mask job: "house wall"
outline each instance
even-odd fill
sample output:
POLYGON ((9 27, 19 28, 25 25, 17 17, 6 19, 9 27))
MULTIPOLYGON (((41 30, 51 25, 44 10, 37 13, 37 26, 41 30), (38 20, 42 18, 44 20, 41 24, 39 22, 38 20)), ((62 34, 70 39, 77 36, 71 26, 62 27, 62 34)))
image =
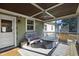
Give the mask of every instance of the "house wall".
MULTIPOLYGON (((24 34, 26 31, 26 18, 22 17, 15 16, 10 14, 2 13, 0 14, 3 14, 8 15, 16 17, 16 22, 17 20, 16 25, 16 33, 17 37, 16 35, 17 41, 17 46, 19 43, 23 38, 24 34), (19 20, 19 21, 18 22, 18 20, 19 20)), ((43 31, 43 29, 44 23, 40 21, 35 20, 35 30, 40 36, 43 31)))
POLYGON ((22 17, 16 17, 18 18, 16 19, 20 21, 17 21, 17 34, 16 32, 17 36, 17 44, 19 44, 19 43, 23 38, 23 36, 26 31, 26 22, 25 24, 26 20, 26 19, 22 17))
POLYGON ((55 25, 53 24, 44 23, 44 32, 55 32, 55 25), (45 27, 45 25, 47 26, 45 27), (46 29, 45 28, 46 28, 46 29))
MULTIPOLYGON (((27 27, 26 22, 27 19, 22 17, 18 17, 17 20, 21 20, 17 22, 17 44, 19 44, 19 43, 23 38, 24 34, 26 31, 26 25, 27 27)), ((40 36, 43 30, 43 22, 35 20, 35 30, 40 36)))

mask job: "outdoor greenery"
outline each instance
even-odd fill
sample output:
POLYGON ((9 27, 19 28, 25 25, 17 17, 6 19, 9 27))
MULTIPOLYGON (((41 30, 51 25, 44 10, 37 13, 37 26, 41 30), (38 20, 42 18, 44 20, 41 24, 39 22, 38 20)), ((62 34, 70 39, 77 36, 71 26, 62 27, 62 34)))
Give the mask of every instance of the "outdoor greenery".
POLYGON ((63 26, 68 25, 73 25, 73 26, 77 24, 77 19, 75 18, 69 18, 71 19, 66 19, 62 20, 63 26))
POLYGON ((61 23, 63 27, 67 25, 69 25, 69 32, 76 32, 77 30, 77 19, 75 18, 70 18, 68 19, 63 19, 61 23))

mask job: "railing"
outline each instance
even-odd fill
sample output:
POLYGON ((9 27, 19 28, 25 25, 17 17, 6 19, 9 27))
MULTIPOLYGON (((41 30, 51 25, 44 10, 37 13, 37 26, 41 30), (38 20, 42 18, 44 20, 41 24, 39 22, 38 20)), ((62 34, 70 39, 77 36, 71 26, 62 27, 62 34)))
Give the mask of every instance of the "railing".
POLYGON ((79 34, 77 33, 59 33, 59 39, 65 41, 69 40, 67 39, 74 40, 78 40, 79 38, 79 34))
MULTIPOLYGON (((68 47, 67 54, 65 55, 70 56, 78 56, 78 55, 76 47, 76 43, 79 38, 79 34, 77 33, 70 33, 72 32, 67 33, 59 32, 61 33, 55 32, 45 32, 43 33, 49 36, 51 35, 52 37, 53 35, 52 39, 54 36, 54 39, 60 39, 58 40, 63 41, 67 43, 68 45, 68 47)), ((46 37, 47 37, 47 36, 46 35, 46 37)))
POLYGON ((59 32, 61 33, 55 32, 44 32, 44 36, 48 37, 46 36, 57 38, 62 41, 67 41, 68 39, 73 40, 78 40, 79 38, 79 34, 77 33, 68 32, 70 33, 59 32))

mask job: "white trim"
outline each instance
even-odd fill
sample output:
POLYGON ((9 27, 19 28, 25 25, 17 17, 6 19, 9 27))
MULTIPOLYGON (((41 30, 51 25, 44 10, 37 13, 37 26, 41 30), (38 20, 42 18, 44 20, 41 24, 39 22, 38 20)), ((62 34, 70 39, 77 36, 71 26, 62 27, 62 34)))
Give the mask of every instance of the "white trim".
POLYGON ((35 20, 27 19, 26 20, 26 32, 35 31, 35 20), (33 26, 34 26, 33 30, 27 30, 27 21, 30 20, 34 22, 33 26))
POLYGON ((31 3, 32 5, 43 11, 45 10, 38 5, 34 3, 31 3))
POLYGON ((36 25, 35 20, 34 21, 34 32, 36 28, 35 29, 36 25))
POLYGON ((33 17, 42 13, 44 11, 40 11, 42 12, 39 12, 31 16, 32 17, 33 17))
POLYGON ((47 9, 45 10, 47 11, 51 9, 55 8, 65 3, 61 3, 59 4, 58 4, 54 6, 50 7, 47 9))
POLYGON ((46 11, 46 13, 52 17, 54 17, 55 20, 56 17, 51 14, 50 13, 46 11))
POLYGON ((56 19, 59 19, 68 18, 72 17, 70 18, 77 16, 77 14, 70 14, 72 15, 63 16, 56 19))
POLYGON ((15 19, 15 27, 14 25, 15 29, 15 48, 17 45, 17 37, 16 26, 16 16, 15 19))
POLYGON ((26 18, 29 19, 33 19, 38 21, 42 21, 43 22, 42 20, 35 18, 34 18, 21 14, 10 11, 3 9, 0 8, 0 12, 13 15, 17 16, 21 16, 26 18))
MULTIPOLYGON (((39 12, 31 16, 32 17, 33 17, 42 13, 44 12, 42 11, 40 12, 39 12)), ((54 16, 48 12, 46 10, 46 13, 50 16, 55 18, 55 16, 54 16)))
POLYGON ((76 14, 79 14, 79 4, 78 7, 76 11, 76 14))
POLYGON ((31 16, 32 17, 33 17, 42 13, 43 13, 44 10, 45 12, 45 10, 38 5, 34 3, 31 3, 32 5, 41 10, 42 10, 42 11, 37 13, 31 16))
POLYGON ((26 26, 25 24, 26 30, 27 33, 27 18, 25 21, 26 26))
MULTIPOLYGON (((1 28, 1 18, 0 20, 0 28, 1 28)), ((1 33, 1 29, 0 29, 0 33, 1 33)))
POLYGON ((39 9, 42 10, 42 11, 37 13, 31 16, 33 17, 42 13, 43 13, 43 11, 46 11, 47 14, 55 18, 55 16, 54 16, 48 12, 47 12, 45 8, 45 10, 38 5, 34 3, 30 3, 39 9))
MULTIPOLYGON (((15 41, 13 41, 16 48, 17 44, 17 40, 16 29, 16 17, 8 15, 2 14, 0 14, 0 22, 1 24, 1 19, 11 20, 12 22, 12 26, 13 32, 12 30, 13 36, 13 40, 15 41)), ((8 33, 10 32, 5 32, 8 33)), ((1 25, 0 24, 0 26, 1 26, 1 25)))

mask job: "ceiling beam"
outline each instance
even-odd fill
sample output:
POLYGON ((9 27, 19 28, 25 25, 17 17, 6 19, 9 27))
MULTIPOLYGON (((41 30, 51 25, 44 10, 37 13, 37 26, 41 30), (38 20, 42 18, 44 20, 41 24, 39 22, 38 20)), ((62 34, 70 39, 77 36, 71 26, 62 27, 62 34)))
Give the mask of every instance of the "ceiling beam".
POLYGON ((46 20, 45 22, 49 22, 55 20, 62 19, 62 20, 66 18, 70 18, 78 16, 77 14, 70 14, 72 15, 68 15, 60 17, 59 17, 55 19, 46 20))
POLYGON ((51 9, 55 8, 65 3, 60 3, 55 5, 51 7, 50 7, 47 9, 45 10, 47 11, 51 9))
POLYGON ((43 13, 44 9, 42 8, 38 5, 34 3, 31 3, 32 5, 41 10, 42 10, 42 11, 35 14, 30 17, 32 17, 36 16, 42 13, 43 13))
POLYGON ((72 18, 78 16, 77 14, 70 14, 72 15, 61 16, 63 17, 59 17, 56 19, 63 19, 72 18))
POLYGON ((40 12, 39 12, 31 16, 32 17, 36 16, 44 12, 42 11, 40 12))
POLYGON ((34 3, 31 3, 32 5, 43 11, 45 10, 38 5, 34 3))
POLYGON ((56 17, 51 14, 50 13, 46 11, 46 13, 55 19, 56 17))
POLYGON ((42 10, 41 12, 39 12, 31 16, 32 17, 33 17, 42 13, 43 13, 44 10, 45 12, 46 11, 46 15, 47 14, 50 16, 55 18, 56 17, 51 14, 42 8, 38 5, 34 3, 30 3, 39 9, 42 10))

